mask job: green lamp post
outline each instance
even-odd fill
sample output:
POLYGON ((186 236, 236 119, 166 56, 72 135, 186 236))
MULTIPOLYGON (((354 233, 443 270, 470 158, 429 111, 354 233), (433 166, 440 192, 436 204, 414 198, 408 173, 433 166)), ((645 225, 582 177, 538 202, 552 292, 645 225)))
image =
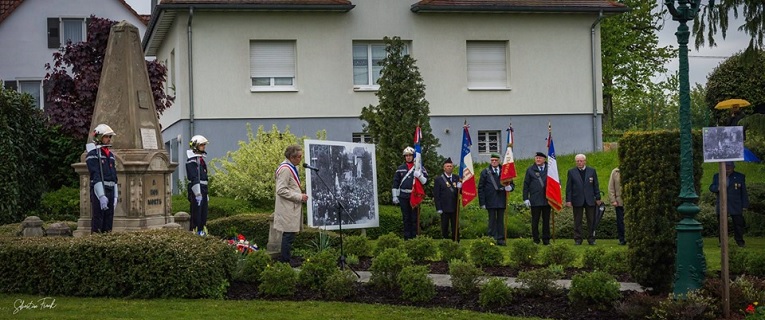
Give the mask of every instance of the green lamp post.
POLYGON ((706 270, 706 264, 703 252, 703 240, 701 236, 702 225, 693 218, 700 210, 697 205, 698 197, 694 188, 693 173, 693 153, 691 131, 689 70, 688 61, 688 43, 690 32, 686 22, 694 19, 699 10, 701 0, 665 0, 664 4, 666 5, 674 20, 680 22, 676 34, 679 46, 679 89, 680 105, 679 112, 680 124, 681 188, 679 197, 682 202, 677 210, 682 217, 681 221, 676 225, 677 239, 676 269, 674 286, 674 293, 681 296, 702 286, 706 270))

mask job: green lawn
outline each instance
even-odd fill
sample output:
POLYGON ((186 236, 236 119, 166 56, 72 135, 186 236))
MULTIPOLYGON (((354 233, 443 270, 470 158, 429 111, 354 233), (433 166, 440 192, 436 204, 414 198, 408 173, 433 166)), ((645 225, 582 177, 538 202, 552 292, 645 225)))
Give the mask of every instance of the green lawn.
POLYGON ((433 320, 442 319, 446 320, 511 319, 539 319, 531 318, 511 317, 452 309, 435 309, 350 303, 304 301, 300 302, 255 300, 249 301, 166 299, 144 300, 135 300, 96 298, 51 297, 41 301, 44 297, 25 295, 14 295, 2 294, 0 298, 0 318, 9 319, 188 319, 292 319, 296 320, 331 319, 380 319, 393 320, 426 319, 433 320), (38 306, 30 309, 15 309, 22 300, 25 306, 38 306), (44 308, 43 303, 48 307, 44 308))

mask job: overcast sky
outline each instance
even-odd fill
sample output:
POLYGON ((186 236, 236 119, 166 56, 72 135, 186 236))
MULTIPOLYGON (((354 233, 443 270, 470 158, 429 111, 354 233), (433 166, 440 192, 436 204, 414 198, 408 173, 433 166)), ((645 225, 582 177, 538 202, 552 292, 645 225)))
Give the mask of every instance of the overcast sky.
MULTIPOLYGON (((729 28, 726 39, 722 39, 720 34, 716 35, 717 46, 712 48, 704 47, 695 50, 692 36, 689 42, 689 75, 691 86, 695 83, 705 84, 708 74, 724 60, 737 52, 747 48, 749 41, 749 37, 736 29, 742 24, 742 20, 734 20, 731 14, 729 28)), ((671 45, 675 48, 678 48, 677 39, 675 33, 680 23, 673 21, 670 14, 666 12, 665 27, 659 34, 659 44, 662 46, 671 45)), ((151 0, 125 0, 140 14, 150 14, 151 0)), ((672 59, 667 65, 670 75, 676 73, 678 68, 678 59, 672 59)), ((658 81, 665 79, 668 75, 656 75, 654 79, 658 81)), ((662 9, 665 8, 663 4, 663 0, 655 0, 660 3, 662 9)), ((689 22, 689 28, 692 28, 692 22, 689 22)), ((707 0, 702 0, 702 3, 707 3, 707 0)))

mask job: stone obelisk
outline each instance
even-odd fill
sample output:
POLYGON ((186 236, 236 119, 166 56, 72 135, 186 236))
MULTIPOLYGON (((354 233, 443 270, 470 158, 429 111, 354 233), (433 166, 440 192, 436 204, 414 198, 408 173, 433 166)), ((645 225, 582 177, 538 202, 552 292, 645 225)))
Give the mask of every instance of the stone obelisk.
MULTIPOLYGON (((163 148, 160 129, 144 56, 142 51, 138 29, 125 20, 112 26, 105 55, 93 117, 90 127, 92 131, 99 123, 107 124, 117 133, 112 142, 112 149, 116 156, 116 164, 118 175, 119 200, 115 210, 113 231, 117 232, 160 227, 169 222, 171 210, 171 174, 179 164, 170 162, 168 152, 163 148)), ((89 174, 84 160, 87 153, 83 153, 79 162, 72 165, 80 178, 80 216, 75 236, 90 235, 91 223, 91 211, 89 174)))

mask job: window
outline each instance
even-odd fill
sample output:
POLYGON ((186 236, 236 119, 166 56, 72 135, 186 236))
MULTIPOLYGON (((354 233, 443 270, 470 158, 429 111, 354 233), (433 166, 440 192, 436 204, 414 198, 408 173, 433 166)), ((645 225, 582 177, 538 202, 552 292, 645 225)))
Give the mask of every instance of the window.
POLYGON ((364 133, 353 133, 352 138, 352 142, 357 143, 373 143, 371 135, 364 133))
POLYGON ((55 18, 47 18, 48 48, 58 48, 64 45, 69 41, 73 43, 81 42, 86 40, 87 22, 88 19, 84 18, 61 18, 55 17, 55 18))
POLYGON ((295 90, 296 51, 295 49, 296 45, 295 41, 251 41, 250 46, 251 90, 256 91, 278 91, 283 90, 290 91, 295 90))
POLYGON ((27 93, 31 95, 34 99, 35 106, 38 108, 42 108, 41 94, 42 90, 41 81, 37 80, 31 80, 27 81, 18 81, 18 91, 22 93, 27 93))
POLYGON ((483 154, 494 153, 498 153, 500 148, 499 142, 500 140, 500 131, 478 131, 478 152, 483 154))
POLYGON ((503 41, 467 41, 467 66, 468 88, 473 89, 508 89, 507 78, 507 65, 506 61, 507 55, 507 42, 503 41))
MULTIPOLYGON (((360 89, 375 89, 380 88, 376 81, 380 78, 382 68, 379 64, 386 56, 385 44, 382 42, 369 42, 353 41, 353 75, 354 87, 360 89)), ((405 46, 403 54, 408 54, 408 46, 405 46)))
POLYGON ((176 68, 175 64, 176 62, 175 57, 175 53, 174 49, 173 49, 170 54, 170 58, 169 67, 167 71, 168 75, 167 79, 169 79, 169 90, 170 88, 174 94, 176 89, 175 72, 176 68))

